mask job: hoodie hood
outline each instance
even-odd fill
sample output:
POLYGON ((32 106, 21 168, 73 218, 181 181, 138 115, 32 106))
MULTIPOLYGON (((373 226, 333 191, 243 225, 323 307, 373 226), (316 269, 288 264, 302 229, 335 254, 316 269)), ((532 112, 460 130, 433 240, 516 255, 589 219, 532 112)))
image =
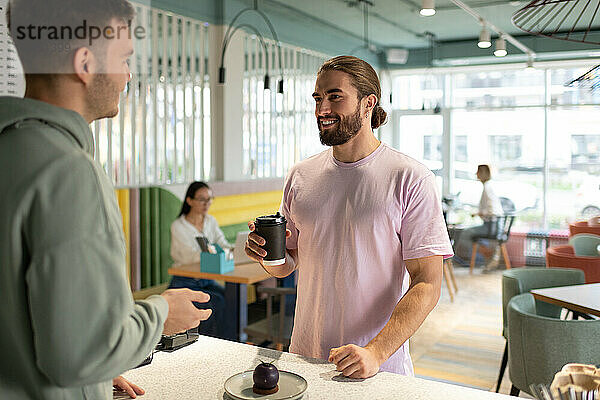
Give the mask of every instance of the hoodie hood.
POLYGON ((0 132, 10 126, 26 120, 35 120, 42 121, 47 124, 66 133, 85 151, 91 155, 94 153, 94 146, 93 135, 89 125, 81 115, 75 111, 69 110, 40 101, 26 98, 8 97, 0 97, 0 132))

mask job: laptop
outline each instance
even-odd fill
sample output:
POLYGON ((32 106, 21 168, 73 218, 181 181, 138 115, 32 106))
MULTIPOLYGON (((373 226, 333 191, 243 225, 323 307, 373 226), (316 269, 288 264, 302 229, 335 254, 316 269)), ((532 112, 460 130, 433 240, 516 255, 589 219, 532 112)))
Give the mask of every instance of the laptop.
POLYGON ((233 253, 234 265, 250 263, 255 262, 246 255, 245 250, 245 244, 248 237, 249 231, 242 231, 237 233, 235 245, 233 253))

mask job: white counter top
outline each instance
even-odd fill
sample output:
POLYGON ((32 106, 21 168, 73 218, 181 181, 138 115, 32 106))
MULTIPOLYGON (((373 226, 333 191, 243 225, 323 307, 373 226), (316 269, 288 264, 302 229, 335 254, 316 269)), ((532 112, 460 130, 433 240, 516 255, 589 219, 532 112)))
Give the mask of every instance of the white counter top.
POLYGON ((304 377, 308 383, 308 388, 303 400, 355 399, 360 400, 394 399, 429 400, 433 399, 460 400, 514 399, 514 397, 438 382, 384 372, 365 380, 349 380, 336 371, 334 365, 322 360, 307 358, 292 354, 208 337, 200 336, 198 342, 171 353, 157 352, 151 364, 125 373, 125 377, 145 389, 146 395, 137 398, 144 400, 168 400, 207 399, 230 400, 224 392, 223 385, 227 378, 237 373, 254 369, 261 361, 272 362, 281 370, 291 371, 304 377))

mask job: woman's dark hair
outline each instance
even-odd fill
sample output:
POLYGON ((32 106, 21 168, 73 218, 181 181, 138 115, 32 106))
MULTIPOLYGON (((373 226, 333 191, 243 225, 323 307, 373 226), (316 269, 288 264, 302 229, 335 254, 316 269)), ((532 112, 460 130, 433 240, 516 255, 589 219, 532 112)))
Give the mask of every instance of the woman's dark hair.
POLYGON ((188 197, 194 199, 196 192, 200 189, 205 188, 210 189, 209 185, 204 182, 198 181, 194 181, 188 186, 181 210, 178 216, 187 215, 190 211, 191 207, 186 201, 188 197))

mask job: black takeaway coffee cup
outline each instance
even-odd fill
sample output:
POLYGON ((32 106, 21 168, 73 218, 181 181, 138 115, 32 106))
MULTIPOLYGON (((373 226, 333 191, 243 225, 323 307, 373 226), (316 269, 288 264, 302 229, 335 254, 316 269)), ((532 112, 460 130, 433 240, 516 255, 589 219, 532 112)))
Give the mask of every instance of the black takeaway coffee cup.
POLYGON ((264 238, 266 242, 262 247, 267 253, 262 263, 266 266, 276 266, 284 264, 286 259, 286 219, 278 212, 274 215, 270 215, 257 217, 255 221, 255 233, 264 238))

